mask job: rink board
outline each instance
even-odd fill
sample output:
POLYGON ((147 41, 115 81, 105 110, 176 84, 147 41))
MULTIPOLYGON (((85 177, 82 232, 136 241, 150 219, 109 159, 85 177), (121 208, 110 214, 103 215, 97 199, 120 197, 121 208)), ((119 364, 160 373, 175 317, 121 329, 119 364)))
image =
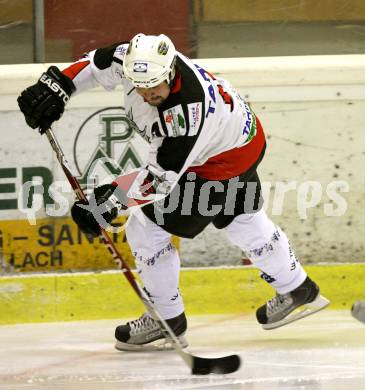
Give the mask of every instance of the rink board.
MULTIPOLYGON (((81 232, 70 216, 61 218, 44 218, 37 220, 36 224, 32 225, 26 220, 0 220, 0 268, 13 272, 76 271, 94 271, 109 270, 114 268, 114 262, 103 242, 99 237, 92 237, 81 232)), ((119 232, 109 232, 110 237, 122 257, 130 267, 134 268, 134 259, 127 241, 125 230, 126 216, 119 216, 113 223, 114 227, 118 228, 119 232)), ((180 249, 180 239, 173 235, 172 242, 176 248, 180 249)))
MULTIPOLYGON (((91 273, 23 275, 0 278, 0 324, 100 319, 132 317, 141 314, 143 308, 131 287, 120 272, 112 271, 111 272, 91 273)), ((257 307, 273 295, 273 289, 259 277, 259 271, 251 267, 228 268, 182 269, 180 285, 188 314, 253 313, 257 307)), ((349 309, 355 300, 364 298, 365 264, 334 264, 332 265, 314 265, 305 267, 308 273, 321 287, 321 291, 331 302, 330 309, 349 309)))

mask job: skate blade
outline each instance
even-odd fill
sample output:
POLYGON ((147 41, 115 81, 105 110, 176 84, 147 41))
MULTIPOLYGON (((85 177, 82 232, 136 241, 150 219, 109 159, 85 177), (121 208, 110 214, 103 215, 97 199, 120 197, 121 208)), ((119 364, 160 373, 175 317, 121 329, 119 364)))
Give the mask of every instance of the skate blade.
POLYGON ((365 323, 365 302, 360 300, 355 302, 351 309, 351 313, 354 318, 363 323, 365 323))
POLYGON ((325 308, 329 305, 330 301, 324 297, 319 294, 316 299, 312 302, 303 305, 299 307, 292 312, 285 318, 279 321, 273 323, 267 324, 262 324, 262 329, 269 330, 273 329, 278 328, 285 325, 306 317, 319 311, 325 308))
MULTIPOLYGON (((118 340, 115 345, 115 348, 120 351, 144 352, 149 351, 167 351, 175 349, 173 345, 173 341, 170 339, 163 338, 146 344, 137 344, 125 343, 118 340)), ((189 344, 183 335, 178 337, 182 348, 186 348, 189 344)))

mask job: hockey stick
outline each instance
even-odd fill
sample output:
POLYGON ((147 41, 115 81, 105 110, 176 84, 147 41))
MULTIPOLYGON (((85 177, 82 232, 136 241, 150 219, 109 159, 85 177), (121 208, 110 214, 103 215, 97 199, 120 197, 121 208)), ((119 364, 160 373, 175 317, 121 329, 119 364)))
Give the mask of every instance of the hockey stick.
MULTIPOLYGON (((171 338, 174 349, 180 356, 191 370, 192 374, 203 375, 212 373, 221 374, 226 374, 234 372, 240 367, 240 359, 238 355, 232 355, 216 358, 204 358, 195 356, 183 350, 183 348, 179 340, 166 322, 155 308, 146 293, 140 286, 127 264, 117 250, 113 242, 106 231, 101 226, 101 237, 102 241, 107 247, 115 262, 123 273, 131 286, 148 311, 154 318, 160 322, 163 332, 171 338)), ((79 200, 87 200, 87 199, 77 179, 73 175, 63 152, 51 128, 44 131, 71 186, 79 200)))

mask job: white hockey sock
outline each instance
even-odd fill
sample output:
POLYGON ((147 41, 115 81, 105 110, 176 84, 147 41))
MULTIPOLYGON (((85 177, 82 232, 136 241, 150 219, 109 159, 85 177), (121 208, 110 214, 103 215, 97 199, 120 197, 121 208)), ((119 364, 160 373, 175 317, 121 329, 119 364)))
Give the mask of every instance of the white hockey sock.
POLYGON ((171 243, 159 251, 149 258, 140 258, 137 251, 138 261, 136 257, 137 267, 145 288, 157 309, 164 319, 168 319, 176 317, 184 311, 183 301, 180 293, 178 289, 179 280, 180 262, 179 256, 175 247, 171 243))
POLYGON ((171 235, 165 231, 159 226, 151 221, 141 212, 138 216, 133 214, 129 219, 126 231, 128 241, 136 260, 137 269, 146 290, 158 311, 164 319, 168 319, 173 318, 179 315, 184 311, 184 307, 182 298, 178 288, 179 283, 180 261, 179 255, 176 249, 171 242, 171 235))
POLYGON ((279 294, 284 294, 293 290, 303 283, 307 275, 297 259, 296 258, 285 233, 268 218, 264 210, 258 212, 253 214, 243 214, 236 217, 232 223, 225 228, 228 237, 231 242, 238 246, 247 254, 254 265, 262 271, 261 277, 275 288, 279 294))

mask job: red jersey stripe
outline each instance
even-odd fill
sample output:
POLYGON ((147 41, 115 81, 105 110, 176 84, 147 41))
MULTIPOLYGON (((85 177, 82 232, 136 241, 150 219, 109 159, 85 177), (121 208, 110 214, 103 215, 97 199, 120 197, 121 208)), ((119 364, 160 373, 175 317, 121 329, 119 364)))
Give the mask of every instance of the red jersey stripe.
POLYGON ((63 75, 64 74, 72 80, 88 65, 89 65, 90 61, 83 61, 81 62, 77 62, 71 65, 67 68, 62 71, 63 75))
POLYGON ((257 117, 256 118, 257 133, 251 141, 251 142, 241 147, 232 149, 221 153, 208 159, 203 165, 188 168, 187 171, 194 172, 199 176, 209 180, 222 180, 229 179, 245 172, 257 161, 266 143, 263 129, 261 124, 257 117))
POLYGON ((170 92, 172 93, 176 93, 180 91, 181 89, 181 74, 178 72, 177 72, 175 77, 173 86, 171 88, 170 92))

